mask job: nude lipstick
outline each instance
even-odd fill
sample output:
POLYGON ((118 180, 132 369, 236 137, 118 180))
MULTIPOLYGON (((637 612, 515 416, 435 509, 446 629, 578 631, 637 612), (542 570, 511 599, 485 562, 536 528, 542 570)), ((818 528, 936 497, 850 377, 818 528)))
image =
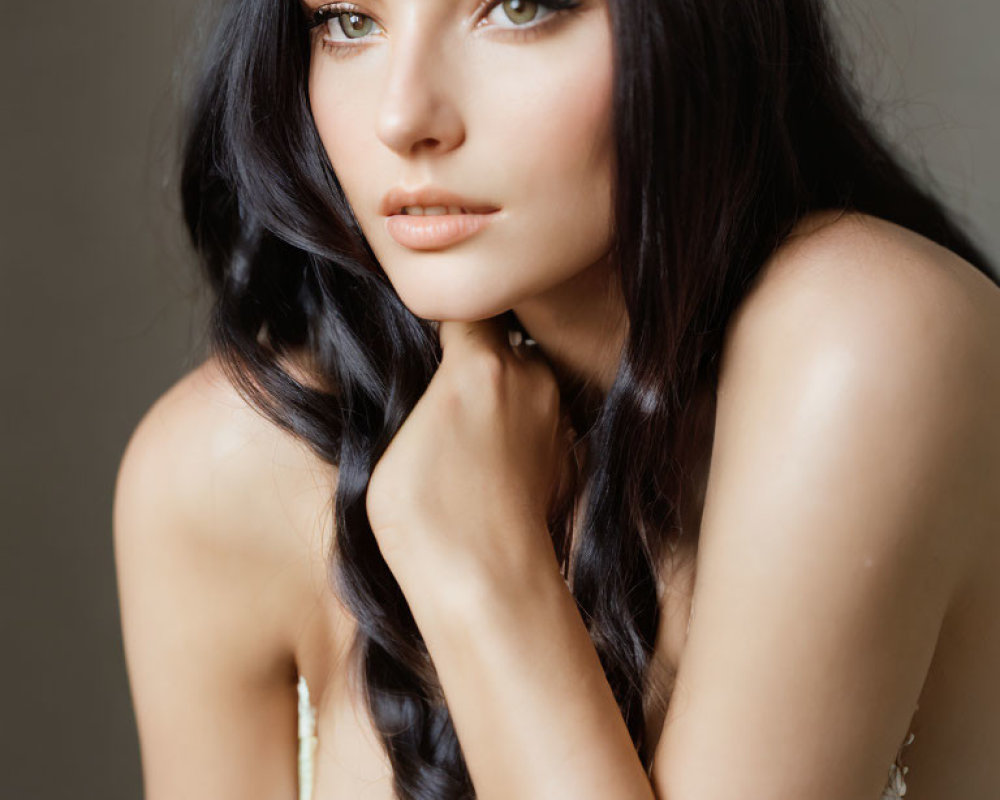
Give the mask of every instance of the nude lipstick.
POLYGON ((383 199, 380 211, 386 218, 386 230, 393 239, 403 246, 415 250, 433 250, 446 248, 465 240, 479 232, 498 219, 500 208, 486 201, 470 199, 437 187, 427 186, 415 190, 393 189, 383 199))

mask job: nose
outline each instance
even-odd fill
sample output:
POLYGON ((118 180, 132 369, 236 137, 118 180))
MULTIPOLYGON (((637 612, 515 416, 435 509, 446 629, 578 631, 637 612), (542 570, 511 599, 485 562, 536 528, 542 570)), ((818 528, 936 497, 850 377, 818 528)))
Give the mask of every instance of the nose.
POLYGON ((446 152, 460 145, 465 135, 464 124, 455 101, 457 95, 456 70, 449 67, 447 55, 441 42, 430 36, 421 36, 421 41, 412 40, 396 46, 390 57, 389 71, 378 112, 377 135, 385 145, 401 156, 412 156, 422 152, 446 152))

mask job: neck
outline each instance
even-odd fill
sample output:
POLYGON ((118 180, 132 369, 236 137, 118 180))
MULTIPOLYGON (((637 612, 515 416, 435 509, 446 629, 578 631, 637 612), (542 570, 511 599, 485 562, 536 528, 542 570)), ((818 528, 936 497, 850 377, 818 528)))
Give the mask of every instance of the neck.
POLYGON ((524 331, 535 341, 556 375, 565 404, 578 431, 581 425, 588 426, 611 386, 616 375, 628 326, 625 307, 616 274, 606 256, 568 280, 542 294, 534 295, 512 309, 524 331))

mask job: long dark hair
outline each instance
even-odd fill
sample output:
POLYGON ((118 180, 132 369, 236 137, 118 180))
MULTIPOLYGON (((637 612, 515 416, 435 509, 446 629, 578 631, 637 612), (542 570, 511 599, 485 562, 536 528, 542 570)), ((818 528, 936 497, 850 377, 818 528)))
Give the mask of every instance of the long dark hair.
MULTIPOLYGON (((613 253, 626 303, 630 329, 614 384, 582 433, 589 444, 583 470, 589 489, 571 565, 566 556, 573 509, 565 508, 552 521, 553 543, 640 757, 648 768, 651 755, 643 730, 651 659, 659 617, 656 570, 669 537, 684 535, 680 507, 692 471, 690 443, 700 389, 714 385, 724 329, 766 259, 808 212, 821 209, 855 210, 896 222, 949 248, 991 277, 987 260, 944 208, 892 154, 866 119, 827 22, 823 0, 609 0, 615 43, 614 124, 617 163, 613 253)), ((355 644, 370 713, 393 766, 395 791, 402 798, 467 798, 475 795, 427 648, 368 527, 364 498, 371 470, 425 389, 441 357, 433 330, 402 303, 367 245, 315 130, 307 97, 309 42, 298 0, 229 0, 222 5, 206 47, 186 120, 181 187, 186 225, 214 292, 211 344, 232 381, 254 406, 338 468, 334 542, 329 558, 333 586, 359 622, 355 644), (306 351, 316 381, 299 380, 284 356, 306 351)))

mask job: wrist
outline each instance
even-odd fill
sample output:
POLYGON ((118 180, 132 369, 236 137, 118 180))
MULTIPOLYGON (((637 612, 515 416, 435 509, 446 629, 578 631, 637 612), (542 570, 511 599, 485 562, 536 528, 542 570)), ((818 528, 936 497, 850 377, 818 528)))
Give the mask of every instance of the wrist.
POLYGON ((544 542, 549 548, 540 547, 537 552, 515 554, 506 551, 502 557, 484 558, 468 553, 455 553, 439 558, 409 558, 405 567, 394 571, 418 625, 426 635, 425 628, 446 629, 460 634, 483 627, 484 622, 502 624, 522 619, 540 604, 551 602, 558 592, 569 593, 551 544, 544 542))

